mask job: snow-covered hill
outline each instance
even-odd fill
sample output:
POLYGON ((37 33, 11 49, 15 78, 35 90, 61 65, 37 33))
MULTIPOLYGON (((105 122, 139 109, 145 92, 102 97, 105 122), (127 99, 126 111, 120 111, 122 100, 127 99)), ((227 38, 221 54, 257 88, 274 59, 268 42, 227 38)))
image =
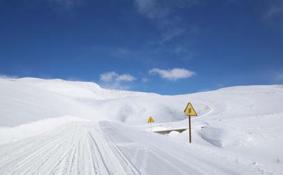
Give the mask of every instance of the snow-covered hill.
MULTIPOLYGON (((173 121, 183 119, 182 109, 188 100, 188 96, 185 96, 176 98, 161 96, 157 94, 125 91, 109 90, 103 89, 94 83, 79 82, 75 82, 60 80, 45 80, 30 78, 23 78, 21 79, 0 79, 0 93, 1 97, 0 104, 0 114, 1 112, 0 126, 13 126, 47 118, 58 117, 66 115, 79 117, 95 121, 100 120, 114 120, 129 123, 141 124, 145 123, 146 119, 149 115, 153 115, 158 121, 173 121)), ((207 107, 199 103, 199 110, 205 112, 207 107)))
POLYGON ((104 89, 94 83, 57 80, 46 80, 31 78, 12 79, 0 77, 0 174, 47 174, 51 173, 64 174, 154 174, 160 173, 165 174, 283 174, 283 153, 282 149, 283 141, 283 85, 255 86, 243 86, 219 89, 214 91, 172 96, 163 96, 158 94, 104 89), (193 129, 193 144, 189 145, 187 141, 187 131, 180 134, 173 132, 166 136, 158 135, 147 131, 162 128, 182 128, 187 127, 187 121, 183 113, 184 106, 191 101, 200 116, 192 119, 193 129), (153 116, 156 122, 150 127, 146 123, 147 116, 153 116))

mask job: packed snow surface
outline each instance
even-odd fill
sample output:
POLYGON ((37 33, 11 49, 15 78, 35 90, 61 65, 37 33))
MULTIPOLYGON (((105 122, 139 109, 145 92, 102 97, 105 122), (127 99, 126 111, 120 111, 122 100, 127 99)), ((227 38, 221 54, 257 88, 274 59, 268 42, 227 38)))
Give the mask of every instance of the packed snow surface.
POLYGON ((0 174, 120 174, 194 174, 252 174, 283 174, 283 85, 255 86, 242 86, 219 89, 214 91, 172 96, 163 96, 158 94, 104 89, 94 83, 57 80, 45 80, 33 78, 14 79, 10 78, 0 78, 0 174), (192 102, 199 115, 192 119, 192 144, 188 144, 188 130, 181 133, 173 131, 167 135, 160 135, 152 132, 154 131, 170 129, 187 128, 188 122, 182 111, 188 102, 192 102), (146 121, 149 115, 155 118, 155 123, 148 125, 146 121))

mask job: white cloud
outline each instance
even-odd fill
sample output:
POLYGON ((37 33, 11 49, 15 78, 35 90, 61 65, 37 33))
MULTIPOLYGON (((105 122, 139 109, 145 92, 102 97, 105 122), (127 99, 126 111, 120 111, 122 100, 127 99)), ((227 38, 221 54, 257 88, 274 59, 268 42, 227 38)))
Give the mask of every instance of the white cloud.
POLYGON ((129 74, 119 74, 113 71, 110 72, 102 73, 100 76, 100 80, 104 82, 131 82, 137 79, 133 76, 129 74))
POLYGON ((193 72, 193 71, 181 68, 177 68, 169 69, 168 70, 164 69, 154 68, 149 71, 149 73, 154 75, 158 75, 162 78, 170 80, 175 80, 189 78, 193 76, 194 74, 195 76, 195 72, 193 72))
POLYGON ((109 72, 106 72, 101 74, 100 76, 100 80, 102 83, 101 85, 106 88, 115 89, 130 89, 129 82, 132 82, 136 80, 137 79, 133 76, 129 74, 119 74, 113 71, 109 72))
POLYGON ((119 75, 116 79, 118 80, 116 81, 125 81, 130 82, 135 80, 135 77, 131 76, 133 75, 125 74, 121 74, 123 75, 119 75))
POLYGON ((116 76, 117 78, 118 74, 115 72, 106 72, 108 73, 104 73, 100 75, 100 80, 104 82, 108 82, 113 81, 113 78, 114 80, 116 76))

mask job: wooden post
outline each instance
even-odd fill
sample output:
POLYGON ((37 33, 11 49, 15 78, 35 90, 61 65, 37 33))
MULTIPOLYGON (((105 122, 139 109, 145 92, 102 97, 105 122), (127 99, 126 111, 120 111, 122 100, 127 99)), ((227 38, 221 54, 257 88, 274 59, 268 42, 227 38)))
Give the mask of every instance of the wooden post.
POLYGON ((189 143, 193 142, 192 141, 191 130, 191 116, 189 114, 188 118, 189 122, 189 143))

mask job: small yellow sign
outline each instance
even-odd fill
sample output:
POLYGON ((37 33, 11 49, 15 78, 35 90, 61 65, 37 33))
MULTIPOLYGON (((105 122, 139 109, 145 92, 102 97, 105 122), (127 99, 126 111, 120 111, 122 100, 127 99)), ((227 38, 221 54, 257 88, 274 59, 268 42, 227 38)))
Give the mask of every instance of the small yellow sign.
POLYGON ((191 103, 188 103, 184 111, 184 113, 188 116, 197 116, 197 114, 191 103))
POLYGON ((150 116, 149 118, 148 116, 147 123, 151 123, 155 122, 154 118, 150 116))

